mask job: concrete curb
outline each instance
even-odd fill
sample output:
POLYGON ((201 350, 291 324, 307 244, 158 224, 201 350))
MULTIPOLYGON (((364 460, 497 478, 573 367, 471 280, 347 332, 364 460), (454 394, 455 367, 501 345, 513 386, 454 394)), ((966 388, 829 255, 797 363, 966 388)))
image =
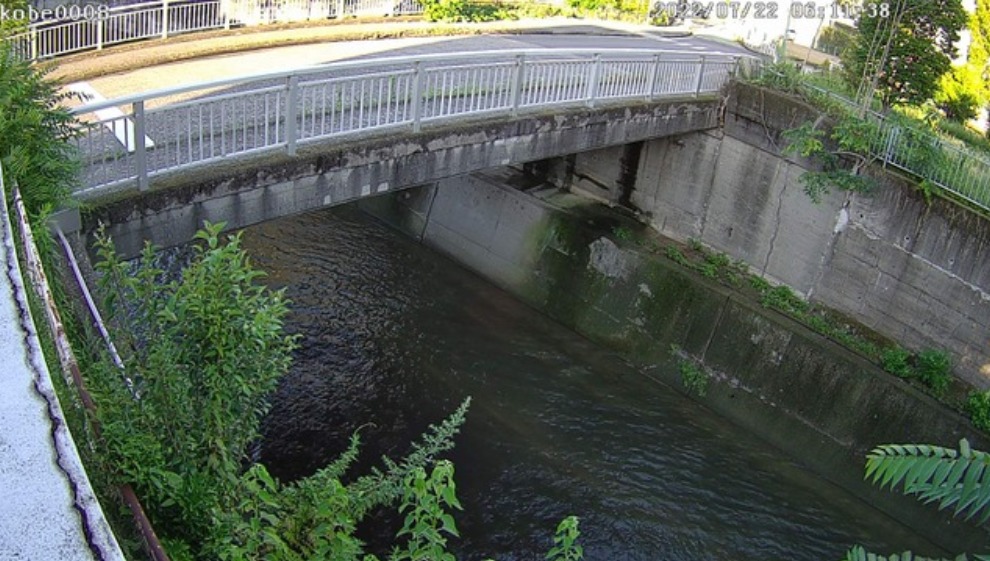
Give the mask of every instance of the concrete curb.
MULTIPOLYGON (((6 492, 0 528, 0 558, 123 561, 124 557, 102 511, 83 466, 56 394, 27 299, 26 287, 16 255, 11 222, 5 204, 0 204, 0 265, 0 285, 6 301, 0 305, 0 330, 3 334, 4 366, 3 381, 4 409, 0 414, 5 430, 0 442, 0 479, 6 492)), ((0 187, 0 203, 6 201, 0 187)))

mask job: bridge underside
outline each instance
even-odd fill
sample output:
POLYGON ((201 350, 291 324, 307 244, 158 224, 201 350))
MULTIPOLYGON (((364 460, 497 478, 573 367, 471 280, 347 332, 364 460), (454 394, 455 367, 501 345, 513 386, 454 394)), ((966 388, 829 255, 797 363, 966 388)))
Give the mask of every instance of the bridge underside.
POLYGON ((332 206, 498 166, 513 165, 718 127, 720 101, 691 99, 606 108, 574 110, 565 113, 528 115, 515 120, 477 120, 411 134, 356 138, 346 142, 338 140, 301 146, 295 158, 282 153, 234 157, 196 169, 156 178, 148 192, 131 191, 89 202, 95 210, 87 215, 82 229, 90 233, 102 221, 122 256, 135 256, 146 241, 165 247, 186 243, 205 221, 224 221, 230 230, 294 214, 332 206))

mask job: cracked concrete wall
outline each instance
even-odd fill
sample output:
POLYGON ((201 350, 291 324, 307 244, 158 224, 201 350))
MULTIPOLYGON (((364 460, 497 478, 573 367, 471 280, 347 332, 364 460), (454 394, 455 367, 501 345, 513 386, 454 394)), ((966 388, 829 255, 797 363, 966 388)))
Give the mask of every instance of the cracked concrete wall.
MULTIPOLYGON (((957 375, 981 388, 990 387, 990 262, 985 256, 990 245, 990 221, 947 200, 936 199, 929 205, 906 179, 880 169, 871 170, 880 185, 874 194, 860 195, 834 191, 815 205, 805 193, 798 177, 807 169, 815 169, 810 161, 781 157, 781 132, 817 116, 811 108, 759 88, 738 87, 732 93, 722 129, 645 142, 631 202, 661 234, 680 240, 696 239, 716 250, 746 261, 754 270, 774 282, 786 284, 808 298, 846 314, 911 349, 940 348, 951 352, 957 375)), ((593 156, 578 155, 577 167, 597 159, 593 156)))

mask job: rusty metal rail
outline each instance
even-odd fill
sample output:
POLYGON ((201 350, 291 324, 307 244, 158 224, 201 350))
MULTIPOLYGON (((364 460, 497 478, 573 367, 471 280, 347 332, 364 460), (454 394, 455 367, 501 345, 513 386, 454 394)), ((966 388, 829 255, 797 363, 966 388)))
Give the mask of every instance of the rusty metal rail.
MULTIPOLYGON (((54 340, 56 350, 62 371, 68 385, 75 387, 80 401, 87 412, 90 420, 89 424, 95 438, 101 439, 101 428, 96 416, 96 404, 86 387, 82 374, 68 338, 37 249, 22 198, 15 184, 13 191, 14 213, 19 226, 24 254, 25 264, 32 287, 42 302, 47 324, 54 340)), ((170 561, 138 498, 130 485, 126 484, 120 487, 119 491, 123 500, 131 512, 137 527, 153 560, 158 561, 170 561)), ((85 284, 81 277, 76 277, 81 285, 85 284)), ((89 289, 80 287, 87 293, 89 289)), ((74 254, 70 260, 75 261, 74 254)))

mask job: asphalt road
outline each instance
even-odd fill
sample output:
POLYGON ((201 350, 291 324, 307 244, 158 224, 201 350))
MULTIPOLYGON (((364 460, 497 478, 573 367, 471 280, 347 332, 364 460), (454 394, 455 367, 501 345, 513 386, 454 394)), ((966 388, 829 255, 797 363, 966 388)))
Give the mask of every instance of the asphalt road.
POLYGON ((273 48, 222 55, 143 68, 90 80, 90 85, 108 99, 145 91, 230 77, 309 66, 350 59, 432 53, 541 48, 594 48, 609 49, 638 48, 699 53, 714 52, 753 55, 739 45, 720 40, 696 36, 668 37, 647 33, 636 35, 601 27, 600 32, 517 35, 495 35, 393 39, 366 41, 334 42, 273 48))

